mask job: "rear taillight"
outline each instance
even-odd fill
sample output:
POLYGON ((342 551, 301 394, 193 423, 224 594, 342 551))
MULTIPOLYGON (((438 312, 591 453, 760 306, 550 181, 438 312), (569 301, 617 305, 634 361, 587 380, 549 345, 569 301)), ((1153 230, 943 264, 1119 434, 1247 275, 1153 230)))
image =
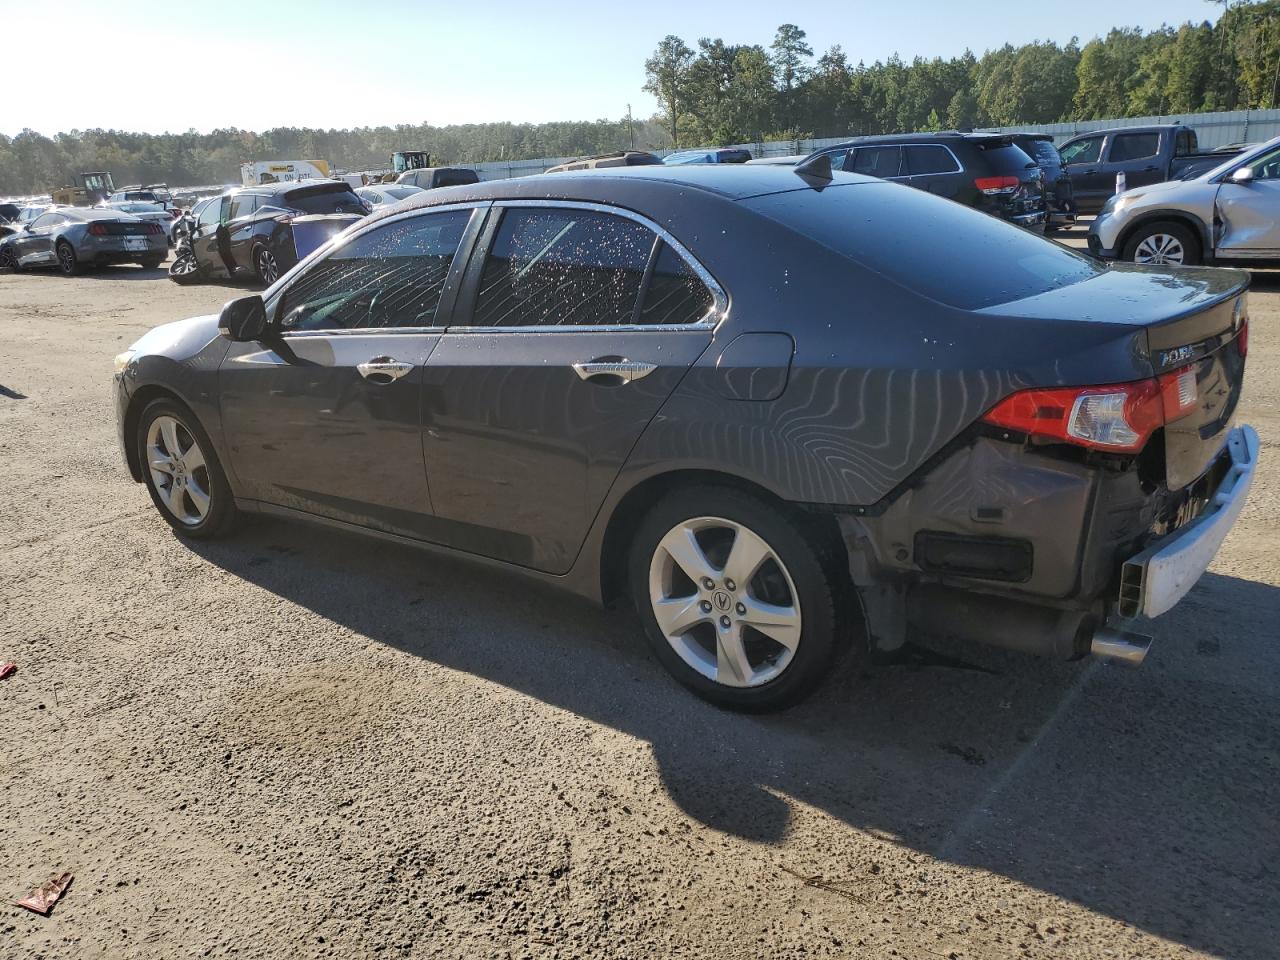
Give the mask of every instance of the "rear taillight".
POLYGON ((1241 324, 1239 333, 1236 338, 1236 346, 1239 354, 1242 358, 1247 356, 1248 340, 1248 330, 1249 322, 1246 316, 1241 324))
POLYGON ((1198 387, 1194 368, 1186 367, 1162 375, 1158 378, 1115 385, 1024 390, 1007 397, 983 417, 984 422, 1039 437, 1043 437, 1094 449, 1116 452, 1136 452, 1142 449, 1154 431, 1191 413, 1198 403, 1198 387))
POLYGON ((91 223, 88 229, 88 234, 95 236, 103 236, 108 235, 109 231, 106 225, 99 222, 91 223))
POLYGON ((168 211, 169 212, 171 219, 177 220, 182 214, 180 209, 176 208, 170 208, 168 211))
POLYGON ((157 223, 153 221, 148 223, 148 233, 155 235, 163 234, 165 232, 163 227, 162 227, 157 223))
POLYGON ((1012 193, 1018 188, 1020 181, 1016 176, 996 176, 992 177, 977 177, 974 182, 977 189, 988 195, 998 195, 1012 193))

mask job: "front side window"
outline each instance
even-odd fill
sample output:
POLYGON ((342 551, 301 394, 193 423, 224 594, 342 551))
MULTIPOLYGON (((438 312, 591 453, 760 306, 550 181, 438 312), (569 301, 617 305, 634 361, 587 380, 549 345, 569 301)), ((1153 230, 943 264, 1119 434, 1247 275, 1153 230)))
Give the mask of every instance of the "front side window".
POLYGON ((485 264, 473 322, 480 326, 596 326, 634 323, 642 280, 657 238, 648 228, 632 220, 601 212, 577 209, 506 208, 485 264))
POLYGON ((65 218, 61 215, 49 213, 39 217, 32 224, 33 228, 41 228, 50 227, 62 222, 65 218))
POLYGON ((224 206, 230 203, 228 198, 223 197, 214 200, 200 213, 198 221, 199 225, 203 227, 208 227, 215 226, 221 221, 221 212, 224 206))
POLYGON ((1280 178, 1280 149, 1275 149, 1264 153, 1246 165, 1252 171, 1255 180, 1270 180, 1280 178))
POLYGON ((473 211, 452 209, 389 223, 348 241, 302 275, 285 291, 278 312, 281 332, 400 327, 429 327, 437 324, 436 313, 448 274, 473 211))
POLYGON ((904 171, 910 175, 925 175, 957 172, 961 169, 948 149, 940 145, 911 145, 903 148, 906 162, 904 171))
POLYGON ((858 147, 853 156, 853 172, 879 178, 891 178, 899 175, 901 149, 896 146, 858 147))
POLYGON ((1100 156, 1103 137, 1089 137, 1066 145, 1061 151, 1061 157, 1064 164, 1081 164, 1097 162, 1100 156))
POLYGON ((232 198, 228 218, 233 220, 252 214, 258 206, 258 197, 253 194, 239 194, 232 198))
POLYGON ((1134 133, 1132 134, 1117 134, 1113 138, 1108 157, 1109 162, 1121 162, 1155 157, 1158 153, 1159 147, 1159 133, 1134 133))

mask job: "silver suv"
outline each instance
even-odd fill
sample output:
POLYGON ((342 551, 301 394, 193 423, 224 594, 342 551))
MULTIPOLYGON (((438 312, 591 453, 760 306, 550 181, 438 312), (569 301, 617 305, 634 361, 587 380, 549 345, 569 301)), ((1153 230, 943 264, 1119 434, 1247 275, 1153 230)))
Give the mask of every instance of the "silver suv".
POLYGON ((1280 136, 1188 180, 1162 182, 1126 191, 1109 199, 1089 229, 1088 247, 1095 256, 1147 264, 1189 265, 1239 261, 1280 263, 1280 136))

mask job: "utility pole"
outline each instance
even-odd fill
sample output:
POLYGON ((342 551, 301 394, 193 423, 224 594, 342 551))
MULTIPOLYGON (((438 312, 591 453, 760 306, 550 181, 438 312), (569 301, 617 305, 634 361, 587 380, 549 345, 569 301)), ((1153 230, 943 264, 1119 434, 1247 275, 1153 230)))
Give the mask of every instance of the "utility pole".
POLYGON ((635 138, 631 104, 627 103, 627 120, 629 128, 631 149, 635 151, 635 138))

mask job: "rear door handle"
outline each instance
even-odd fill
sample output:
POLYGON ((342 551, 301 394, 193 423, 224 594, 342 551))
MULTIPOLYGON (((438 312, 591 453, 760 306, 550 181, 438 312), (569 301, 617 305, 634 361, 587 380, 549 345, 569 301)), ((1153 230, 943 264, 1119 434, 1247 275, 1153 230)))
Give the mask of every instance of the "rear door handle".
POLYGON ((572 363, 572 367, 582 380, 587 381, 596 378, 619 380, 623 383, 641 379, 654 371, 658 366, 652 363, 624 360, 613 361, 609 360, 596 360, 592 361, 572 363))
POLYGON ((370 359, 357 365, 357 370, 361 376, 373 383, 381 385, 388 384, 402 377, 412 371, 416 365, 409 362, 399 361, 387 356, 382 356, 370 359))

